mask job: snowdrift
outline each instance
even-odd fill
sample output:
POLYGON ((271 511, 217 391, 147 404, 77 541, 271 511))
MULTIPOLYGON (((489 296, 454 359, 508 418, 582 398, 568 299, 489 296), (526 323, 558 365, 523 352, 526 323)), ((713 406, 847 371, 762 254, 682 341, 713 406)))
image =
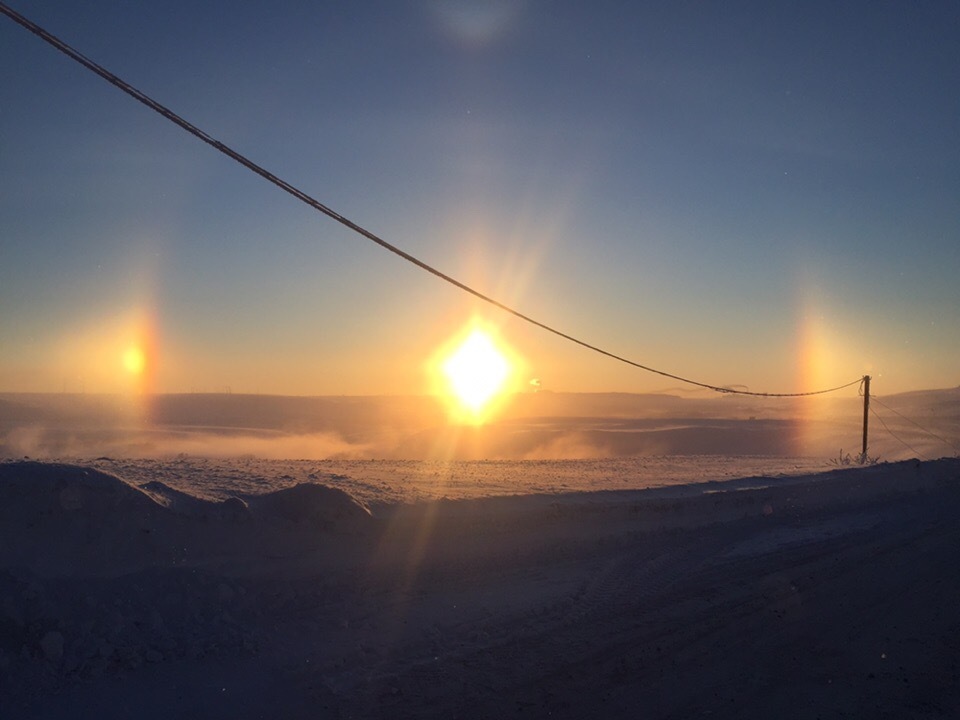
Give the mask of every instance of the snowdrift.
POLYGON ((313 547, 331 533, 365 531, 364 522, 370 518, 369 510, 342 490, 318 485, 301 485, 257 496, 214 501, 196 497, 155 480, 138 487, 120 478, 91 468, 53 463, 15 462, 0 464, 0 567, 21 568, 44 575, 116 575, 149 567, 199 566, 213 559, 281 551, 290 547, 313 547))

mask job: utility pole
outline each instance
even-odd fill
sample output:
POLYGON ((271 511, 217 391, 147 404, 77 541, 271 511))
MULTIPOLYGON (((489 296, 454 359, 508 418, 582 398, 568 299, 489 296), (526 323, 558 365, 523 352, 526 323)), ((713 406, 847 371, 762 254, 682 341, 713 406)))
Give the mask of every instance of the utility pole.
POLYGON ((871 378, 868 374, 863 377, 863 396, 864 400, 863 411, 863 430, 861 464, 865 464, 867 459, 868 435, 868 424, 870 396, 870 382, 871 378))

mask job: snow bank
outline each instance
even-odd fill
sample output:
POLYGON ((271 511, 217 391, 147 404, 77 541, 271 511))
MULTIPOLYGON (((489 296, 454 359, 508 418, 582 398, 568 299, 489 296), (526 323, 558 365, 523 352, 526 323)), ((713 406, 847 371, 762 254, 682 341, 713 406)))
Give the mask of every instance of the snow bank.
POLYGON ((957 459, 923 463, 913 461, 834 471, 811 476, 738 478, 636 490, 531 494, 379 505, 375 517, 364 503, 336 486, 346 478, 311 474, 316 482, 300 483, 263 493, 240 493, 217 500, 200 497, 156 479, 137 485, 92 467, 27 461, 0 463, 0 568, 19 568, 45 576, 113 576, 153 567, 242 568, 248 575, 271 571, 277 558, 307 557, 321 566, 366 548, 357 538, 379 536, 388 531, 412 534, 423 524, 455 541, 460 552, 485 552, 484 542, 501 530, 515 536, 575 536, 583 532, 617 532, 626 526, 641 530, 700 526, 747 517, 792 512, 799 508, 838 507, 848 503, 925 490, 957 477, 957 459))
POLYGON ((216 558, 235 557, 281 551, 285 547, 310 547, 330 533, 363 531, 370 514, 367 508, 343 491, 317 484, 303 484, 258 496, 232 497, 219 501, 202 499, 154 480, 138 487, 116 476, 89 467, 33 462, 0 463, 0 567, 22 568, 42 575, 59 576, 115 575, 151 567, 202 566, 216 558))
POLYGON ((255 619, 264 612, 264 595, 248 594, 242 575, 267 576, 287 558, 305 553, 327 570, 351 557, 339 547, 365 535, 372 520, 368 509, 343 491, 317 484, 302 484, 261 495, 211 500, 196 497, 156 480, 136 486, 118 477, 89 467, 32 462, 0 463, 0 669, 36 693, 56 686, 64 678, 89 678, 173 659, 231 656, 256 650, 262 632, 255 619))

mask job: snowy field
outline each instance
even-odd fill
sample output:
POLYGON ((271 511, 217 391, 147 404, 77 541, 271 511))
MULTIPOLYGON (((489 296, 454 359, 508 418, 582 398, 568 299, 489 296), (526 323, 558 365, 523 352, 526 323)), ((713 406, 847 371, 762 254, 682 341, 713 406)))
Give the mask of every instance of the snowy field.
MULTIPOLYGON (((149 424, 125 436, 113 424, 84 421, 8 396, 3 439, 8 458, 0 463, 0 715, 4 718, 288 718, 545 717, 676 718, 957 717, 960 713, 960 524, 960 459, 895 460, 858 468, 831 464, 831 456, 703 454, 711 430, 756 438, 782 449, 776 433, 798 427, 785 418, 658 417, 641 422, 603 412, 589 421, 559 414, 535 421, 587 437, 585 428, 628 424, 639 435, 668 428, 689 427, 687 453, 568 459, 447 460, 355 457, 355 447, 375 445, 374 434, 300 420, 299 429, 225 426, 221 422, 149 424), (319 432, 354 449, 340 457, 289 460, 239 453, 182 454, 182 444, 154 457, 133 451, 171 440, 309 435, 319 432), (92 438, 91 453, 56 454, 92 438), (22 458, 25 438, 40 460, 22 458)), ((951 402, 927 407, 922 423, 946 441, 955 441, 956 419, 951 402)), ((526 433, 534 422, 516 419, 508 433, 526 433)), ((830 419, 817 427, 847 428, 830 419)))
POLYGON ((221 500, 237 494, 259 494, 304 483, 320 483, 343 490, 372 508, 388 505, 442 499, 473 499, 493 496, 570 493, 663 488, 674 488, 674 493, 682 493, 684 485, 706 483, 758 476, 775 478, 829 470, 832 464, 823 458, 736 457, 726 456, 659 456, 623 459, 500 461, 288 460, 179 457, 166 460, 144 459, 70 459, 140 484, 157 481, 198 497, 221 500))
MULTIPOLYGON (((336 488, 344 477, 318 475, 311 484, 291 484, 293 463, 220 462, 171 463, 167 483, 157 461, 114 463, 118 476, 80 465, 15 461, 0 464, 0 661, 4 718, 320 717, 805 717, 955 717, 959 710, 960 615, 957 610, 960 491, 960 461, 905 462, 803 475, 677 485, 650 491, 630 490, 528 495, 368 506, 336 488), (205 471, 223 474, 207 487, 220 501, 177 490, 205 471), (272 492, 246 492, 242 487, 272 466, 282 471, 272 492), (141 473, 134 481, 120 473, 131 469, 141 473)), ((495 477, 503 463, 472 468, 473 475, 495 477)), ((590 464, 569 462, 559 466, 589 474, 590 464)))

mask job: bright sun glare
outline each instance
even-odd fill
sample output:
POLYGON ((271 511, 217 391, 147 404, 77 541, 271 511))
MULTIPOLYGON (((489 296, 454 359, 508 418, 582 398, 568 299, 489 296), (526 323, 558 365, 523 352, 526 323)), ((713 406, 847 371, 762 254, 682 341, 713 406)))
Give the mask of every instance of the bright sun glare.
POLYGON ((128 372, 134 375, 138 375, 142 373, 145 367, 146 361, 143 351, 138 346, 131 346, 123 354, 122 359, 123 365, 128 372))
POLYGON ((498 349, 490 336, 482 330, 475 328, 440 366, 454 396, 468 410, 475 415, 479 415, 504 386, 510 372, 510 364, 506 356, 498 349))

